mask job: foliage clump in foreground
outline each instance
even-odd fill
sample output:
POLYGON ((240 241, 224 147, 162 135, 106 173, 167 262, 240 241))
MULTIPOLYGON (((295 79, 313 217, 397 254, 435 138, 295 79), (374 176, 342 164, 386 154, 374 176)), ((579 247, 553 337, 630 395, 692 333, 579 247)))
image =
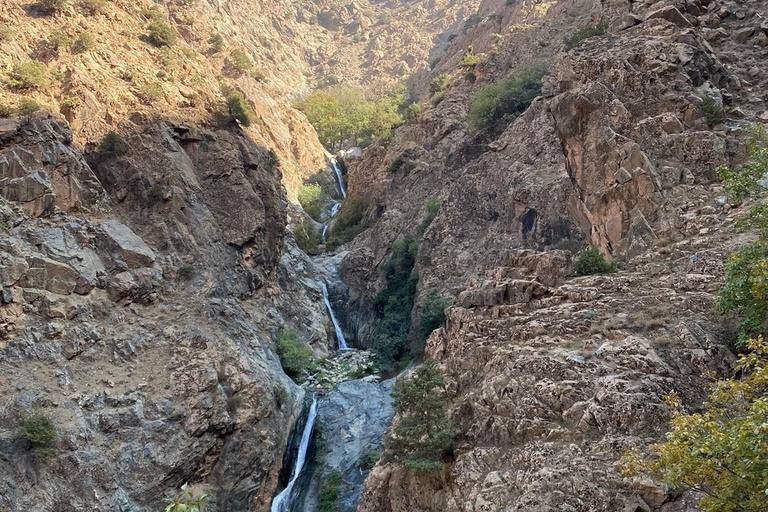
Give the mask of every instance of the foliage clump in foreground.
POLYGON ((533 100, 541 94, 543 76, 547 73, 548 69, 546 65, 536 65, 521 70, 516 76, 500 80, 486 85, 473 95, 470 101, 467 119, 470 129, 474 131, 489 130, 495 132, 500 132, 518 116, 528 108, 533 100))
POLYGON ((341 474, 337 472, 333 472, 326 475, 322 480, 318 494, 318 512, 334 512, 338 511, 337 502, 339 495, 339 489, 341 482, 341 474))
POLYGON ((444 377, 434 360, 428 360, 414 371, 413 375, 398 381, 392 394, 396 411, 399 419, 386 441, 384 461, 397 463, 417 473, 436 474, 440 472, 443 459, 452 453, 457 430, 453 422, 448 419, 446 413, 447 398, 444 377))
POLYGON ((169 503, 163 512, 200 512, 203 510, 205 502, 213 495, 209 494, 205 494, 197 497, 187 490, 187 484, 184 484, 181 489, 183 490, 173 499, 166 499, 165 501, 169 503))
POLYGON ((36 411, 25 418, 16 433, 16 438, 27 442, 34 457, 38 460, 43 461, 51 457, 54 453, 54 442, 56 433, 54 424, 50 418, 40 411, 36 411))
POLYGON ((282 328, 277 334, 276 339, 277 353, 280 359, 281 364, 286 374, 295 380, 303 376, 304 371, 314 368, 315 364, 314 354, 309 346, 301 342, 297 333, 282 328))
POLYGON ((615 264, 608 262, 597 248, 591 247, 580 253, 574 264, 574 271, 576 275, 582 276, 609 273, 616 270, 615 264))
POLYGON ((736 227, 740 229, 756 229, 759 238, 754 242, 740 248, 731 255, 726 263, 725 274, 725 283, 718 298, 718 306, 723 313, 734 313, 738 316, 740 333, 738 342, 741 346, 749 338, 766 333, 768 325, 768 206, 765 202, 766 190, 760 183, 768 170, 768 136, 764 125, 750 127, 752 135, 747 147, 749 157, 741 171, 735 171, 723 165, 716 170, 723 181, 725 192, 733 201, 740 202, 749 197, 753 198, 754 202, 747 212, 737 220, 736 227))
POLYGON ((626 453, 623 461, 625 474, 647 473, 674 489, 688 490, 699 496, 701 508, 708 512, 765 512, 768 495, 768 345, 761 336, 747 341, 748 355, 742 355, 736 368, 743 377, 718 381, 713 388, 702 412, 688 414, 682 409, 680 398, 674 393, 664 398, 672 410, 671 431, 667 433, 665 441, 652 445, 648 455, 637 451, 626 453))

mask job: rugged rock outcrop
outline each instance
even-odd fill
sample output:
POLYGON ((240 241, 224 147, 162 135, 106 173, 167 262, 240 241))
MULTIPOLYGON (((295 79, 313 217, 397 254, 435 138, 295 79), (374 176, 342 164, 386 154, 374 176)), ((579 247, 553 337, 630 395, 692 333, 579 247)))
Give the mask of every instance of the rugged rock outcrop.
POLYGON ((4 428, 0 433, 0 502, 6 510, 105 508, 129 511, 154 510, 185 481, 213 493, 212 510, 266 509, 272 495, 301 391, 283 374, 271 339, 278 327, 292 328, 323 351, 328 341, 317 270, 285 235, 286 202, 280 170, 271 163, 267 152, 239 131, 182 129, 170 123, 158 123, 124 137, 130 150, 118 156, 92 150, 87 164, 64 122, 41 116, 17 130, 6 130, 0 152, 0 227, 0 366, 8 377, 0 387, 4 428), (52 418, 56 428, 55 454, 46 464, 35 460, 24 443, 13 438, 24 415, 36 407, 52 418), (33 187, 17 185, 31 180, 43 185, 38 193, 22 196, 17 191, 33 187))
POLYGON ((430 195, 442 199, 441 210, 422 238, 416 265, 422 294, 434 287, 453 297, 445 328, 430 337, 427 352, 441 363, 449 383, 451 417, 460 424, 462 435, 440 478, 416 476, 395 465, 378 465, 369 476, 358 510, 365 512, 484 510, 600 511, 698 510, 691 495, 674 493, 649 480, 625 478, 618 470, 623 450, 656 441, 665 431, 669 414, 660 397, 675 390, 690 408, 698 407, 713 375, 728 375, 734 359, 728 346, 734 335, 712 304, 722 281, 722 265, 728 254, 748 239, 733 232, 734 207, 724 198, 714 170, 721 163, 738 164, 743 155, 743 127, 765 111, 764 74, 749 69, 765 54, 765 42, 755 28, 766 5, 740 2, 505 2, 487 1, 478 12, 497 16, 503 30, 488 30, 489 20, 470 30, 458 44, 474 43, 481 57, 473 82, 454 69, 463 51, 448 54, 434 73, 452 73, 452 81, 441 103, 395 133, 394 142, 369 149, 350 168, 350 196, 365 192, 376 199, 375 225, 351 245, 343 269, 355 301, 365 309, 382 284, 370 281, 394 241, 416 229, 430 195), (498 137, 472 133, 466 128, 466 109, 471 93, 483 84, 548 55, 554 56, 540 97, 498 137), (589 243, 621 264, 621 272, 598 277, 569 278, 569 253, 558 249, 577 250, 589 243), (561 38, 602 17, 610 23, 607 36, 591 38, 563 54, 561 38), (705 94, 724 107, 727 122, 709 127, 698 108, 705 94), (399 172, 389 172, 388 164, 399 155, 404 162, 399 172), (590 18, 575 19, 570 13, 579 6, 590 18), (487 45, 495 32, 503 35, 493 47, 487 45))

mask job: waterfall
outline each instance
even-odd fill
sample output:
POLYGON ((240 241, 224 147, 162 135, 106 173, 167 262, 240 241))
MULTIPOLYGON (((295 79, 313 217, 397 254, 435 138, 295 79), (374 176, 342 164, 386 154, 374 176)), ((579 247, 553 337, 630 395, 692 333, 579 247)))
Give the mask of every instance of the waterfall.
POLYGON ((296 461, 288 484, 273 500, 271 505, 270 512, 288 512, 286 507, 290 502, 291 494, 294 486, 301 473, 305 465, 308 448, 311 438, 317 413, 317 405, 316 398, 313 394, 310 410, 303 431, 296 461))
POLYGON ((337 177, 340 190, 343 198, 346 199, 346 191, 344 185, 342 174, 340 169, 336 158, 331 158, 331 164, 335 172, 337 177))
POLYGON ((329 313, 329 315, 333 323, 338 344, 339 350, 349 350, 341 328, 337 320, 330 302, 327 286, 324 282, 322 285, 322 289, 324 301, 329 313))
POLYGON ((333 206, 330 212, 330 216, 328 220, 323 224, 322 237, 322 243, 326 243, 326 234, 328 229, 328 225, 330 221, 338 212, 342 204, 341 202, 336 202, 333 206))

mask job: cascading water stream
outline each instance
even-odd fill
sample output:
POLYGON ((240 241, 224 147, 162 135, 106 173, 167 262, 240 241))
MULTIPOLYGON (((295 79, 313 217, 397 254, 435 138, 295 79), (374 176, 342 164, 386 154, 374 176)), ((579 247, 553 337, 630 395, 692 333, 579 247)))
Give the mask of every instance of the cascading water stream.
POLYGON ((341 170, 338 165, 338 162, 336 158, 331 158, 331 164, 337 177, 340 190, 343 198, 346 199, 346 192, 344 184, 341 170))
POLYGON ((326 235, 328 228, 329 223, 332 218, 337 214, 342 204, 341 202, 335 203, 330 212, 330 216, 328 220, 323 224, 322 237, 322 243, 326 243, 326 235))
POLYGON ((296 460, 288 485, 274 498, 271 505, 270 512, 287 512, 288 508, 285 506, 290 504, 291 495, 293 488, 303 469, 306 462, 308 449, 311 439, 317 413, 317 405, 316 398, 313 394, 312 402, 302 435, 296 460))
POLYGON ((336 337, 338 342, 338 346, 339 350, 349 350, 341 328, 337 320, 330 301, 327 287, 325 282, 322 285, 323 298, 331 319, 334 326, 336 337))

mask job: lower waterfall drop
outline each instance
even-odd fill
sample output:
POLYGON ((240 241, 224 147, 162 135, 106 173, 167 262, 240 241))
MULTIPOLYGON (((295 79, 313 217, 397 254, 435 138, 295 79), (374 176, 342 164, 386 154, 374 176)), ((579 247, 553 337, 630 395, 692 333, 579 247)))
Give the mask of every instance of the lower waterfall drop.
POLYGON ((311 439, 317 414, 317 403, 316 398, 313 394, 312 402, 302 435, 296 460, 289 483, 273 500, 271 505, 270 512, 288 512, 291 499, 291 495, 295 484, 305 466, 308 449, 311 439))
POLYGON ((337 320, 330 301, 327 286, 324 281, 322 285, 323 298, 331 319, 334 326, 336 337, 338 342, 338 346, 339 350, 350 350, 345 340, 344 335, 340 326, 337 320))

